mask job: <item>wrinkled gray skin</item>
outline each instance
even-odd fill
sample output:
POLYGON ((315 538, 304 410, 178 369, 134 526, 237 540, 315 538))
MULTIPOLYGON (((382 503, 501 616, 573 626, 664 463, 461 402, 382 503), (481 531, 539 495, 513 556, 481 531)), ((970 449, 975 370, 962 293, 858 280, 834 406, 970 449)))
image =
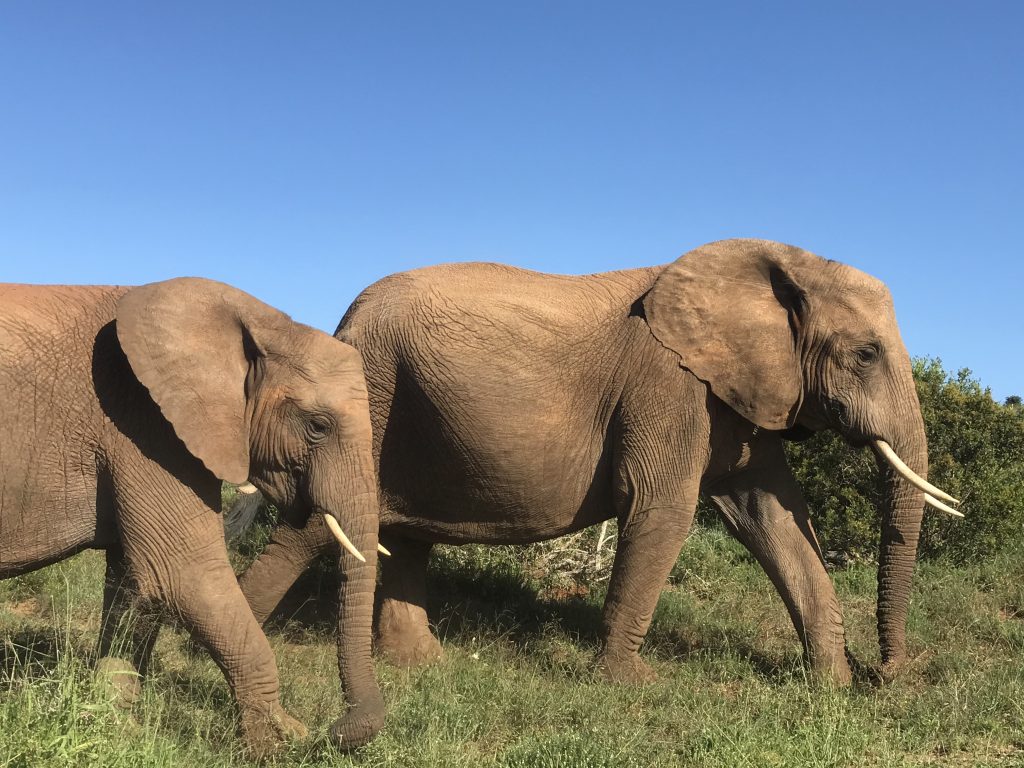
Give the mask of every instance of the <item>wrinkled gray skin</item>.
POLYGON ((240 591, 227 557, 220 514, 220 480, 254 483, 296 526, 334 514, 368 562, 342 557, 344 630, 339 637, 342 681, 353 709, 335 727, 352 744, 367 740, 382 725, 383 703, 373 675, 370 647, 378 510, 367 397, 360 353, 326 334, 291 321, 286 315, 229 286, 201 279, 184 278, 138 287, 0 285, 0 579, 27 572, 89 548, 106 549, 107 569, 99 669, 124 704, 137 698, 138 673, 145 671, 159 624, 159 604, 174 612, 222 669, 239 704, 241 734, 250 752, 260 757, 285 738, 304 735, 306 729, 282 709, 274 654, 240 591), (130 607, 140 616, 127 642, 127 658, 113 658, 121 618, 130 607))
MULTIPOLYGON (((600 669, 612 680, 640 681, 653 675, 638 653, 664 583, 690 528, 700 491, 710 496, 729 529, 751 550, 781 593, 814 672, 843 685, 850 680, 842 614, 802 497, 784 457, 783 439, 830 427, 857 447, 882 438, 921 476, 928 474, 925 437, 909 358, 898 332, 891 297, 883 284, 857 270, 778 243, 737 239, 705 245, 667 266, 569 278, 490 264, 445 265, 393 275, 364 290, 343 319, 335 336, 360 348, 365 362, 382 501, 381 541, 394 555, 383 559, 377 646, 398 663, 421 663, 441 653, 426 619, 425 569, 432 543, 522 543, 548 539, 615 517, 620 539, 604 609, 600 669)), ((887 488, 882 523, 877 615, 884 676, 893 675, 906 660, 905 626, 924 497, 880 461, 887 488)), ((328 541, 320 525, 301 532, 283 528, 241 582, 258 618, 265 618, 285 589, 328 541)))

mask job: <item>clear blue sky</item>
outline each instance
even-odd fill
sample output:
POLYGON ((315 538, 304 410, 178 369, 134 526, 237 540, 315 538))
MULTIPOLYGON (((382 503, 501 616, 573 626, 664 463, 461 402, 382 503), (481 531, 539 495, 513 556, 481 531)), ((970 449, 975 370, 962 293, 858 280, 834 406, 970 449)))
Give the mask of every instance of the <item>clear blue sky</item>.
POLYGON ((310 324, 331 331, 358 290, 387 273, 442 261, 495 260, 546 271, 579 273, 666 262, 700 243, 736 235, 788 241, 870 272, 889 283, 910 353, 940 356, 948 368, 970 367, 998 398, 1024 391, 1024 266, 1020 233, 1024 216, 1024 2, 650 3, 545 2, 60 3, 37 1, 0 5, 0 280, 41 282, 140 283, 188 273, 232 282, 310 324))

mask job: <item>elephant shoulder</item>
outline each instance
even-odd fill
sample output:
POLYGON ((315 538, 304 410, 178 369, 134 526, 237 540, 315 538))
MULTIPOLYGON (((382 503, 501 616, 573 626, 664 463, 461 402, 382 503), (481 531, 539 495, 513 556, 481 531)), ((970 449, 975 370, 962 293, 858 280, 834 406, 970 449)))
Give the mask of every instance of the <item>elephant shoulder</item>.
POLYGON ((496 286, 507 286, 512 282, 521 281, 524 276, 541 274, 499 264, 478 262, 440 264, 391 274, 370 285, 359 294, 341 320, 335 334, 337 338, 352 343, 360 338, 428 316, 440 307, 465 307, 483 299, 496 286))

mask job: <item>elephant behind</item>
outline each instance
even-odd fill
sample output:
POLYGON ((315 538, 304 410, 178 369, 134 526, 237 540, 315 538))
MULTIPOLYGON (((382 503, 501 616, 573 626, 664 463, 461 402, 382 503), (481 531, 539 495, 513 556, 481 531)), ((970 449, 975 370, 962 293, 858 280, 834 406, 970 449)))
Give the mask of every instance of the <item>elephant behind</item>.
POLYGON ((220 666, 239 705, 241 735, 257 756, 271 750, 279 740, 306 732, 280 705, 277 669, 271 648, 247 605, 228 561, 219 511, 221 480, 254 483, 299 528, 310 517, 336 525, 355 556, 342 558, 344 634, 338 638, 342 680, 353 709, 334 726, 335 740, 350 745, 368 740, 382 724, 383 708, 369 653, 378 523, 377 484, 371 453, 371 430, 361 357, 353 347, 301 324, 235 288, 208 280, 184 278, 137 287, 0 285, 0 579, 21 574, 90 548, 105 549, 107 566, 99 663, 127 703, 135 698, 138 672, 145 672, 159 621, 139 621, 129 643, 130 661, 111 657, 113 636, 126 609, 135 606, 141 616, 152 615, 151 603, 171 609, 220 666))
MULTIPOLYGON (((911 369, 886 286, 861 272, 790 246, 759 240, 729 240, 702 246, 666 266, 576 277, 549 275, 493 264, 451 264, 392 275, 365 289, 342 319, 335 335, 362 351, 366 368, 381 496, 381 541, 395 556, 382 562, 376 641, 381 651, 400 663, 417 663, 441 653, 427 623, 425 571, 433 543, 526 543, 558 536, 614 517, 619 523, 619 542, 604 609, 599 667, 611 680, 640 681, 653 675, 638 653, 663 586, 691 525, 699 493, 710 496, 728 527, 759 560, 783 598, 814 672, 843 684, 850 680, 842 616, 802 495, 783 456, 783 439, 823 429, 837 429, 852 445, 875 449, 888 487, 882 521, 877 616, 884 675, 891 675, 906 661, 905 624, 924 501, 948 509, 939 499, 953 500, 927 483, 927 447, 911 369)), ((329 540, 321 524, 299 531, 284 525, 240 581, 257 617, 264 620, 287 587, 329 540)))

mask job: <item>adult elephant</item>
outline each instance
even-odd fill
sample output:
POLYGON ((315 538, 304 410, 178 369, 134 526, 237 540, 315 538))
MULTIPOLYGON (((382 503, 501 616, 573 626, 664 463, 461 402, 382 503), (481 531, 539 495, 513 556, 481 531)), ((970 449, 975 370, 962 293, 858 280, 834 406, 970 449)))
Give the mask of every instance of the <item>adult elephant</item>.
MULTIPOLYGON (((906 660, 905 624, 924 501, 954 500, 926 483, 927 447, 909 358, 899 335, 890 294, 882 283, 852 268, 783 244, 758 240, 727 240, 700 247, 667 266, 576 277, 548 275, 492 264, 451 264, 392 275, 364 290, 344 317, 335 336, 361 349, 366 367, 382 502, 381 541, 395 556, 383 561, 377 643, 385 653, 403 664, 423 661, 441 652, 426 620, 425 568, 432 543, 524 543, 555 537, 614 517, 619 523, 619 541, 604 609, 600 665, 607 678, 628 681, 648 679, 653 674, 638 654, 662 588, 690 528, 700 491, 711 497, 730 530, 751 550, 780 591, 814 671, 843 684, 850 680, 841 609, 826 571, 802 495, 784 458, 783 439, 832 427, 854 445, 875 447, 887 482, 879 562, 877 615, 884 675, 892 675, 906 660)), ((258 618, 265 619, 288 585, 328 541, 321 525, 300 532, 283 525, 240 583, 258 618)))
POLYGON ((220 481, 251 482, 284 510, 289 523, 301 527, 309 516, 332 523, 353 555, 341 560, 343 630, 338 645, 342 682, 353 709, 334 725, 335 739, 346 744, 363 743, 381 727, 384 709, 369 657, 379 514, 366 389, 360 354, 350 346, 302 324, 235 288, 209 280, 185 278, 135 287, 2 285, 0 295, 0 578, 22 574, 89 548, 106 549, 106 580, 100 664, 125 702, 137 695, 138 670, 144 673, 159 624, 151 620, 138 625, 129 642, 130 661, 109 656, 120 619, 130 606, 152 616, 151 603, 167 605, 219 664, 238 702, 241 735, 252 753, 263 754, 284 739, 306 731, 280 707, 277 669, 272 651, 240 590, 226 554, 220 510, 220 481))

